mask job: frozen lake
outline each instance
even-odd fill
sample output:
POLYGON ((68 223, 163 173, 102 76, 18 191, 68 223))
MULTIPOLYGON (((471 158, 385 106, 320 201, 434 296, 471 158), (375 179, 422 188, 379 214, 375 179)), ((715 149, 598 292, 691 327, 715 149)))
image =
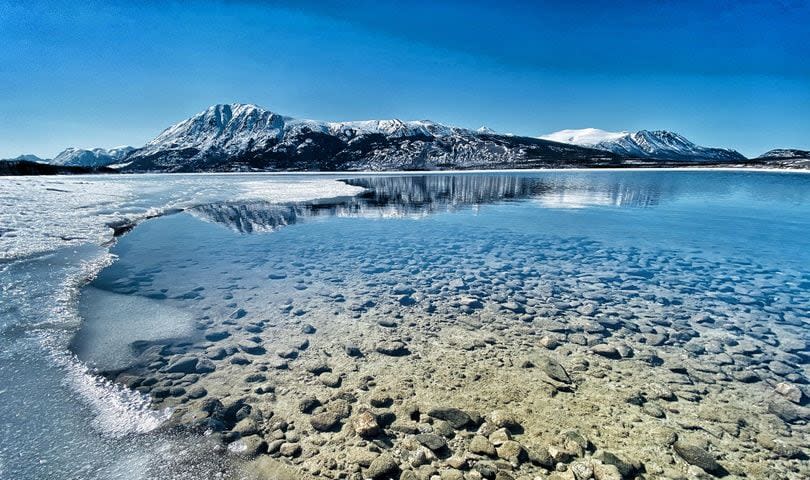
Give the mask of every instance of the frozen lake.
MULTIPOLYGON (((298 471, 299 478, 367 474, 370 465, 355 461, 346 451, 391 452, 402 471, 449 468, 440 460, 412 467, 416 450, 408 447, 416 431, 433 434, 444 428, 429 409, 450 406, 487 419, 443 433, 447 456, 469 454, 472 432, 482 433, 495 411, 508 410, 520 427, 511 433, 524 452, 568 448, 575 429, 588 443, 548 466, 534 457, 508 462, 511 476, 531 478, 612 452, 649 477, 695 474, 694 447, 717 461, 714 473, 753 478, 802 478, 810 473, 802 453, 808 446, 806 394, 810 305, 810 174, 726 171, 560 171, 517 173, 343 176, 220 175, 0 178, 1 303, 0 308, 0 478, 228 478, 267 468, 244 452, 252 450, 298 471), (396 417, 370 439, 354 435, 355 416, 367 409, 379 418, 396 417), (151 216, 109 247, 111 228, 151 216), (348 412, 323 431, 315 421, 345 404, 348 412), (200 414, 213 399, 222 404, 223 414, 200 414), (320 404, 305 412, 300 401, 314 398, 320 404), (548 361, 564 369, 566 378, 556 378, 548 361), (181 430, 158 428, 168 422, 181 430)), ((474 453, 460 470, 471 471, 491 460, 474 453)))

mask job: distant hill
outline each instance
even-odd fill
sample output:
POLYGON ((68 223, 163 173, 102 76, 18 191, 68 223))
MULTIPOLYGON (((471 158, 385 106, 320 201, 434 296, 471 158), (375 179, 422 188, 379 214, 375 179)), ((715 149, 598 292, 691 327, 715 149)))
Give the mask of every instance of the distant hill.
POLYGON ((0 163, 0 176, 42 175, 69 174, 106 173, 114 172, 114 170, 103 168, 95 168, 72 166, 67 166, 55 165, 25 160, 2 160, 0 163))
POLYGON ((772 167, 802 169, 810 169, 810 151, 795 149, 775 149, 767 152, 752 160, 752 163, 772 167))
POLYGON ((48 160, 47 159, 43 159, 35 155, 31 154, 24 154, 16 157, 12 159, 4 159, 7 160, 28 161, 31 162, 48 162, 48 160))
POLYGON ((71 166, 98 167, 112 165, 118 162, 135 149, 129 146, 123 146, 110 149, 97 148, 91 149, 84 149, 71 147, 66 149, 56 156, 50 163, 57 165, 71 166))

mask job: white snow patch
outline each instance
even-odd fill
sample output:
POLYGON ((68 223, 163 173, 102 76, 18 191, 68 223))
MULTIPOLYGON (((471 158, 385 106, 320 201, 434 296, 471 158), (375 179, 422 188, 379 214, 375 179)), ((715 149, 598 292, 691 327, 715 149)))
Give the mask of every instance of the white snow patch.
POLYGON ((562 130, 549 134, 538 137, 545 140, 582 146, 593 146, 607 140, 618 140, 631 134, 627 131, 617 132, 611 132, 595 128, 585 128, 583 129, 570 129, 562 130))

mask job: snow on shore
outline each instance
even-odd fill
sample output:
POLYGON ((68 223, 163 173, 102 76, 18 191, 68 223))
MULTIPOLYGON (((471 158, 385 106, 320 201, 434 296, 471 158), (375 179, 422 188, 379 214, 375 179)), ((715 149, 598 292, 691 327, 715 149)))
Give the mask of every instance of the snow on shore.
POLYGON ((0 261, 8 261, 54 250, 66 246, 87 243, 102 244, 112 239, 113 230, 108 224, 136 221, 174 209, 187 207, 202 203, 230 200, 263 200, 273 202, 295 202, 357 194, 363 189, 344 184, 333 178, 301 177, 285 175, 251 174, 194 174, 174 175, 137 175, 0 177, 0 261))

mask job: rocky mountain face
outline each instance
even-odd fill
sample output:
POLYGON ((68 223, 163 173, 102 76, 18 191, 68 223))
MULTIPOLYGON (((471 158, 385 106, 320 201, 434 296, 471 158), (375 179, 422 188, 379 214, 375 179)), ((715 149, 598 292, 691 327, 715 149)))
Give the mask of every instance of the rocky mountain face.
POLYGON ((123 159, 125 171, 222 171, 263 170, 267 171, 406 170, 521 168, 535 168, 561 166, 590 166, 613 165, 621 163, 621 158, 612 153, 533 138, 493 134, 489 130, 475 131, 447 126, 429 121, 378 120, 355 122, 322 122, 286 117, 253 105, 231 104, 215 106, 167 129, 142 148, 134 150, 123 159))
POLYGON ((598 149, 611 152, 624 157, 635 158, 678 161, 737 162, 746 160, 745 156, 732 149, 704 147, 695 144, 679 134, 663 130, 630 132, 609 132, 592 128, 576 130, 564 130, 539 137, 548 140, 598 149))
POLYGON ((55 165, 70 166, 95 167, 107 166, 118 163, 127 155, 132 152, 136 148, 128 146, 122 146, 109 149, 98 148, 90 149, 85 149, 70 147, 58 154, 50 163, 55 165))

